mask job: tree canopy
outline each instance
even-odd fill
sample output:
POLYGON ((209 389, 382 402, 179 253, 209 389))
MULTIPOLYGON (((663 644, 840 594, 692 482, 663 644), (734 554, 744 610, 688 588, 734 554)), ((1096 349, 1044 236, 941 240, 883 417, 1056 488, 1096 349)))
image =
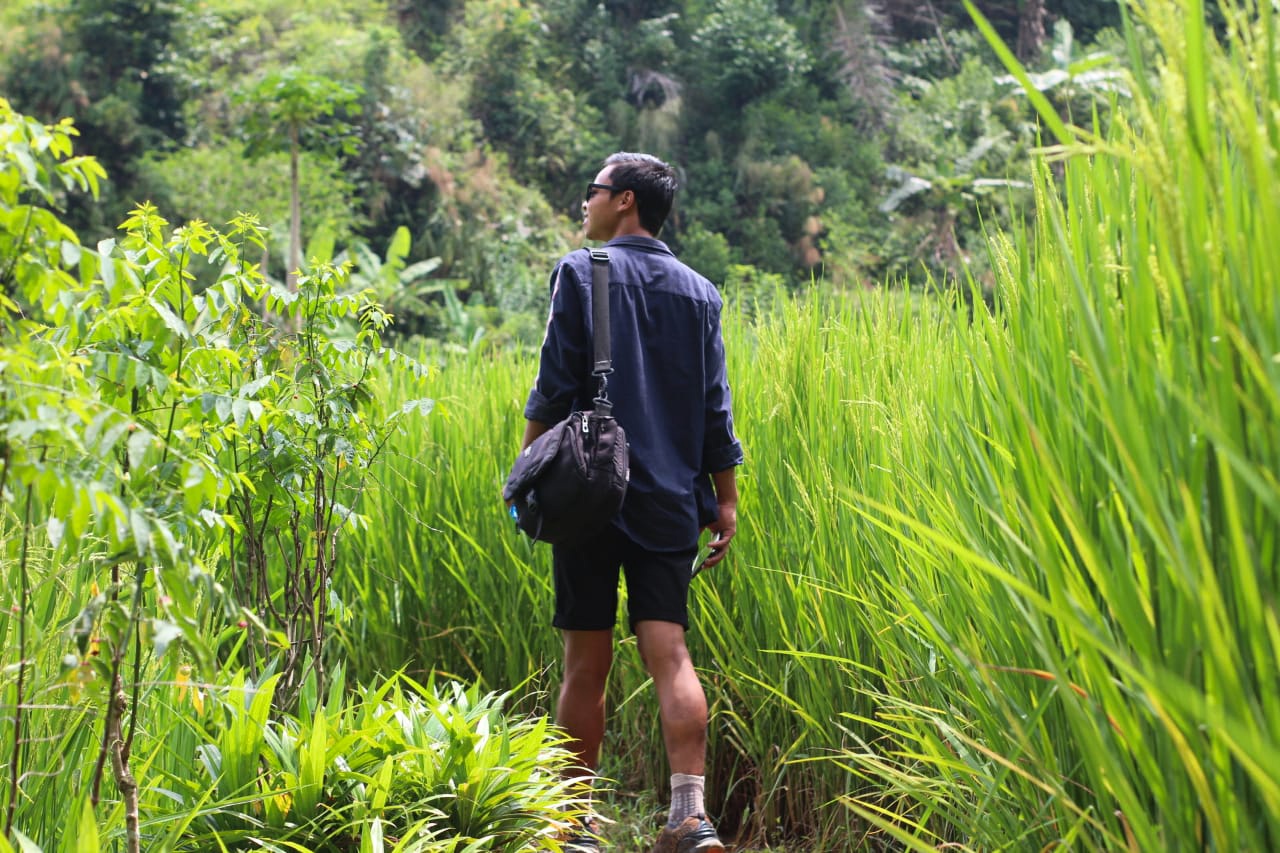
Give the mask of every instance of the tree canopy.
MULTIPOLYGON (((61 199, 71 225, 105 237, 134 204, 147 198, 174 219, 255 209, 272 229, 270 268, 282 278, 298 265, 300 248, 322 234, 382 253, 400 228, 409 230, 412 261, 439 258, 433 277, 516 339, 535 334, 543 274, 553 255, 574 245, 581 185, 612 150, 646 149, 678 165, 684 184, 664 240, 727 289, 769 277, 798 288, 815 279, 840 287, 985 275, 974 259, 985 222, 1004 222, 1026 207, 1028 193, 1017 179, 1038 136, 1034 114, 1012 80, 1005 79, 960 0, 840 0, 834 3, 805 0, 427 0, 393 3, 210 0, 63 0, 51 3, 21 2, 7 12, 0 89, 19 109, 49 122, 71 115, 110 177, 102 205, 81 205, 74 194, 61 199)), ((1075 57, 1116 42, 1117 5, 1076 0, 985 0, 974 5, 1034 69, 1061 72, 1044 86, 1063 112, 1106 110, 1111 91, 1089 86, 1075 57)), ((439 317, 401 317, 401 331, 433 331, 439 317)))

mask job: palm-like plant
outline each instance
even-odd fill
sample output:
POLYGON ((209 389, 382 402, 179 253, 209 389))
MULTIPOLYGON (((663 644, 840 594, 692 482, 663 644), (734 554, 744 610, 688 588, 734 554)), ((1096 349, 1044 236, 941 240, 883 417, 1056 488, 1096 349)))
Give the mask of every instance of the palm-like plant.
POLYGON ((445 281, 432 281, 429 277, 441 264, 441 258, 433 257, 411 264, 407 263, 411 246, 410 233, 404 225, 395 230, 384 257, 380 257, 366 242, 357 242, 337 256, 337 262, 350 261, 353 265, 348 281, 353 289, 370 291, 372 298, 383 306, 393 316, 409 314, 420 315, 428 311, 427 296, 444 291, 445 281))

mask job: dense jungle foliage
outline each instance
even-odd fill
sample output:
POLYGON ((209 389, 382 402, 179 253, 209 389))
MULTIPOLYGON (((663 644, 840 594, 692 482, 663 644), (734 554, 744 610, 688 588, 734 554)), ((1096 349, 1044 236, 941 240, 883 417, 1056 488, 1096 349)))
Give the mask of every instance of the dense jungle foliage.
MULTIPOLYGON (((559 777, 568 756, 546 713, 558 678, 548 553, 514 533, 497 497, 522 424, 550 257, 573 244, 575 192, 607 150, 668 144, 690 187, 669 235, 687 256, 722 274, 728 364, 744 448, 739 536, 728 561, 693 582, 690 642, 711 702, 708 807, 736 851, 970 850, 1263 851, 1280 844, 1280 203, 1280 15, 1274 2, 1131 1, 1123 12, 1095 3, 710 3, 442 2, 377 6, 67 2, 0 8, 0 853, 170 850, 465 853, 561 850, 560 831, 588 806, 559 777)), ((667 770, 644 667, 621 630, 599 810, 612 850, 645 850, 662 818, 667 770)))
MULTIPOLYGON (((1027 155, 1038 129, 1025 95, 986 47, 960 1, 826 0, 381 0, 373 3, 213 0, 11 2, 0 15, 0 91, 22 112, 49 122, 73 115, 82 134, 81 150, 96 157, 110 176, 99 205, 76 193, 64 199, 69 225, 91 238, 107 237, 135 204, 148 199, 172 222, 200 217, 219 227, 248 205, 270 229, 268 270, 281 278, 307 254, 333 244, 355 259, 397 321, 394 331, 468 340, 480 328, 525 343, 538 338, 547 262, 575 244, 580 190, 605 154, 619 149, 652 151, 679 165, 686 185, 665 236, 682 256, 717 282, 751 297, 780 286, 804 288, 816 277, 841 287, 977 273, 989 285, 981 228, 1010 221, 1028 208, 1027 155), (291 159, 295 162, 300 232, 291 238, 291 159)), ((1118 6, 1081 0, 984 0, 978 6, 1030 67, 1059 112, 1087 121, 1114 87, 1114 58, 1121 53, 1118 6)))

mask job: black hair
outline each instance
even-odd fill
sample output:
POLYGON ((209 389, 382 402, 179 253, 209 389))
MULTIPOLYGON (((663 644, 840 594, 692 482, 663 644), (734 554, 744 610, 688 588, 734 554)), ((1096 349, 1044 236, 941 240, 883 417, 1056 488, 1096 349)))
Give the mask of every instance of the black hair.
POLYGON ((634 193, 641 226, 655 237, 660 233, 670 211, 677 186, 676 171, 668 164, 649 154, 626 152, 617 152, 606 158, 602 165, 612 167, 609 180, 612 185, 621 189, 630 190, 634 193))

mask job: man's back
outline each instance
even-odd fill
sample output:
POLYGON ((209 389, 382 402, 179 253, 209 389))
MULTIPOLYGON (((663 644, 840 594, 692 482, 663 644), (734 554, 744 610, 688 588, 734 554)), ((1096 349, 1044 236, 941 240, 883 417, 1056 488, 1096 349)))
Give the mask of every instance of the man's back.
MULTIPOLYGON (((652 549, 684 549, 697 540, 698 529, 715 515, 714 491, 706 474, 736 465, 742 457, 733 433, 719 324, 722 301, 710 282, 676 259, 664 243, 649 237, 626 236, 610 241, 610 304, 613 369, 608 388, 616 419, 626 429, 631 450, 631 482, 618 525, 635 540, 652 549)), ((574 354, 556 375, 539 374, 538 390, 567 410, 589 406, 594 387, 586 354, 590 352, 591 285, 590 262, 586 251, 568 255, 557 270, 558 282, 549 332, 562 352, 574 354)))

